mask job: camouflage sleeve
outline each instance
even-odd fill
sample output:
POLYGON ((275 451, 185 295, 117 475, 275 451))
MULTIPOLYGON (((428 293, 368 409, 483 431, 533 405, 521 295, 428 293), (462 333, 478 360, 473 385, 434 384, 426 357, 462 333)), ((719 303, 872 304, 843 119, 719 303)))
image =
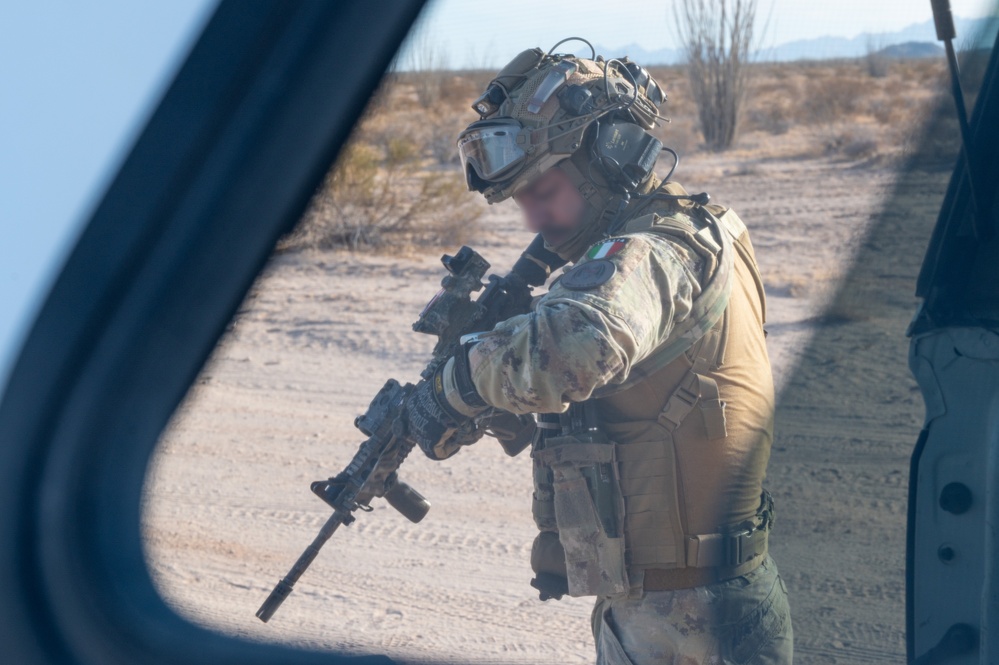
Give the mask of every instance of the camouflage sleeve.
POLYGON ((564 411, 569 403, 587 400, 597 387, 625 381, 632 366, 643 359, 667 339, 674 325, 688 315, 693 300, 699 293, 700 259, 682 245, 652 234, 635 234, 597 244, 591 258, 583 258, 540 298, 534 311, 499 323, 492 331, 481 336, 469 353, 469 364, 476 389, 487 404, 515 413, 564 411))

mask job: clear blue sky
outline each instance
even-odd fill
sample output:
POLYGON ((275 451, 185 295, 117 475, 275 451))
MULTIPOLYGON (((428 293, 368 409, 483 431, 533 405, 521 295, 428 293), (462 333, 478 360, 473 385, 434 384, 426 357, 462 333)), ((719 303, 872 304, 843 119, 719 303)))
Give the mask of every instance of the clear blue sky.
MULTIPOLYGON (((12 355, 66 252, 182 58, 215 3, 211 0, 187 0, 78 2, 71 0, 0 1, 0 24, 5 29, 0 44, 0 352, 0 387, 4 384, 12 355)), ((669 28, 670 4, 631 0, 506 0, 488 3, 471 0, 438 0, 425 14, 427 33, 450 53, 452 65, 497 66, 519 51, 532 46, 547 47, 565 36, 582 35, 610 48, 636 43, 648 49, 675 45, 669 28)), ((891 31, 929 19, 930 0, 835 0, 831 2, 796 0, 760 0, 761 11, 772 11, 769 44, 823 35, 852 36, 861 32, 891 31)), ((953 0, 955 15, 972 17, 984 15, 988 0, 953 0)))
MULTIPOLYGON (((499 2, 482 2, 471 0, 432 0, 424 13, 424 29, 448 54, 450 65, 456 68, 499 67, 521 50, 535 46, 546 49, 566 36, 582 36, 609 49, 635 44, 650 50, 679 47, 670 24, 675 1, 617 0, 596 2, 560 0, 503 0, 499 2)), ((764 46, 772 46, 795 40, 829 35, 851 37, 866 32, 889 32, 932 19, 930 0, 758 0, 758 16, 770 18, 764 46)), ((954 15, 971 18, 986 15, 995 2, 990 0, 951 0, 954 15)))

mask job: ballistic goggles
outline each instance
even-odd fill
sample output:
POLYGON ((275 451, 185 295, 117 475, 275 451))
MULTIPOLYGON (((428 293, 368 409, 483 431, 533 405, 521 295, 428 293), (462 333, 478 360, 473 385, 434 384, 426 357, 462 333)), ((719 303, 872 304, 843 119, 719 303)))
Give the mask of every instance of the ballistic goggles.
POLYGON ((526 160, 527 154, 517 139, 523 129, 521 124, 513 119, 479 120, 468 126, 459 136, 457 142, 460 158, 464 168, 467 184, 470 190, 482 192, 488 186, 514 173, 518 167, 526 160))

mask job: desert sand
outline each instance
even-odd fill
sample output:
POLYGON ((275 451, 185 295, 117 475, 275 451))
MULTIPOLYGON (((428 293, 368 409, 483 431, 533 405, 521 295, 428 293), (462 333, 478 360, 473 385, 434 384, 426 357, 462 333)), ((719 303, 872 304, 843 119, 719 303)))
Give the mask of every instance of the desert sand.
MULTIPOLYGON (((262 624, 253 613, 325 521, 330 510, 309 492, 309 482, 338 473, 363 438, 351 425, 387 378, 415 382, 434 341, 409 329, 444 274, 437 253, 399 257, 305 250, 275 254, 165 434, 150 472, 144 521, 149 565, 161 593, 184 617, 227 634, 321 650, 340 650, 451 662, 584 663, 593 661, 589 598, 542 602, 529 586, 531 462, 526 454, 511 459, 489 438, 439 464, 413 454, 399 474, 433 503, 431 513, 414 526, 381 501, 334 537, 270 623, 262 624)), ((886 165, 818 158, 750 162, 734 153, 686 159, 675 179, 739 210, 752 234, 768 291, 768 346, 780 395, 776 437, 766 481, 778 504, 771 550, 790 592, 798 663, 870 663, 904 661, 904 537, 908 457, 922 420, 922 401, 906 367, 905 323, 915 310, 914 280, 947 179, 946 171, 905 173, 886 165)), ((502 273, 529 240, 511 203, 493 207, 483 217, 490 234, 474 246, 502 273)))

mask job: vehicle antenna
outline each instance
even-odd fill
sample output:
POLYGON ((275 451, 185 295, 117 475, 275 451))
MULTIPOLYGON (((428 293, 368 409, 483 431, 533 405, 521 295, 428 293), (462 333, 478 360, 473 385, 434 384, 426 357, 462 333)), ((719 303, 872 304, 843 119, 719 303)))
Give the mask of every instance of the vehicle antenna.
POLYGON ((963 156, 972 203, 972 225, 975 238, 981 242, 990 239, 992 230, 988 222, 988 211, 982 207, 983 199, 977 195, 975 180, 975 171, 972 167, 971 151, 972 140, 960 77, 960 71, 953 44, 956 33, 951 7, 950 0, 931 0, 937 38, 944 43, 949 66, 953 97, 955 101, 963 147, 963 156))

